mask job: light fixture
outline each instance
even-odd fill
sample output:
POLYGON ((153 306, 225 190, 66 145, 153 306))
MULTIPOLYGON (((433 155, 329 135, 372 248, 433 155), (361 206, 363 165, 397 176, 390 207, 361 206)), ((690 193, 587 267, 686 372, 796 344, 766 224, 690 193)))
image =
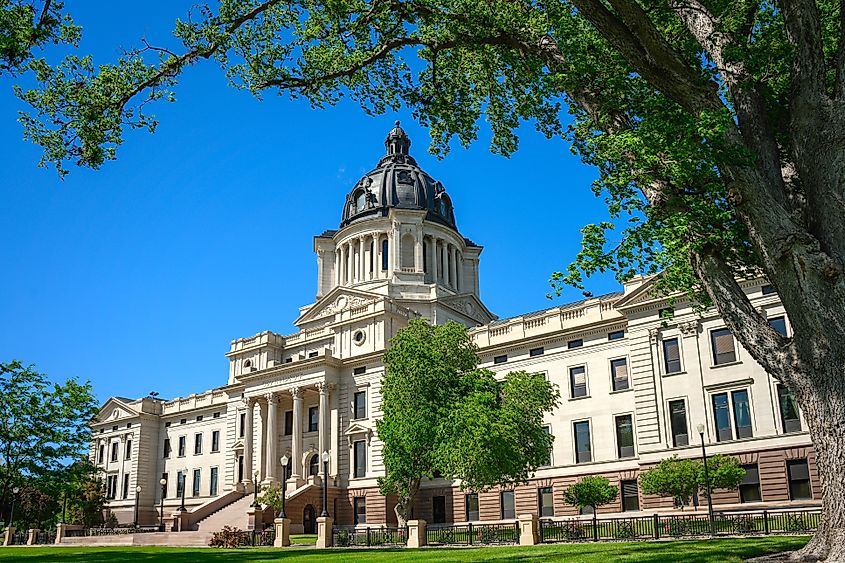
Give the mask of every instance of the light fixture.
POLYGON ((142 491, 142 487, 140 485, 135 487, 137 488, 135 489, 136 493, 140 493, 142 491))
POLYGON ((697 430, 699 434, 703 434, 705 429, 705 425, 703 423, 699 423, 697 426, 697 430))
POLYGON ((166 485, 167 484, 167 480, 163 478, 162 477, 159 482, 162 487, 166 485))
POLYGON ((14 494, 18 494, 20 490, 18 487, 14 487, 12 491, 14 494))
POLYGON ((328 451, 324 451, 322 455, 322 458, 323 462, 328 462, 330 458, 330 455, 328 451))

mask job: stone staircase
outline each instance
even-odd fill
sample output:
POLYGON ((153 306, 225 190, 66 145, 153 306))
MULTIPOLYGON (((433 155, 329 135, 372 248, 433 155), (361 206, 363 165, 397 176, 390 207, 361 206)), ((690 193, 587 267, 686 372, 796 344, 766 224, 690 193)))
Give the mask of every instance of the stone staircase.
POLYGON ((249 521, 248 512, 253 501, 253 495, 247 495, 227 505, 196 523, 195 527, 197 531, 206 533, 210 536, 213 532, 221 531, 224 526, 228 526, 242 530, 247 530, 249 521))
POLYGON ((165 532, 130 534, 125 534, 108 536, 66 537, 61 540, 61 545, 110 546, 165 546, 188 547, 207 547, 211 536, 211 532, 187 531, 183 532, 165 532))

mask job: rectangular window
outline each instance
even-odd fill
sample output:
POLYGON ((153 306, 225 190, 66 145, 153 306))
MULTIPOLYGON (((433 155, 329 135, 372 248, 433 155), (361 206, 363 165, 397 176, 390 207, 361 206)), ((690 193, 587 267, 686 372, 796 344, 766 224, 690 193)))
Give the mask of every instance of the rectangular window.
POLYGON ((171 453, 171 445, 170 440, 171 439, 167 438, 164 441, 164 446, 163 457, 164 459, 168 459, 170 457, 171 453))
POLYGON ((366 517, 366 497, 355 497, 353 501, 354 505, 354 525, 367 524, 366 517))
POLYGON ((125 448, 124 457, 125 460, 131 460, 132 440, 127 440, 125 448))
POLYGON ((629 379, 627 365, 627 358, 620 358, 618 359, 611 360, 612 387, 613 391, 620 391, 629 389, 629 379))
POLYGON ((499 355, 494 357, 494 364, 500 364, 505 363, 508 361, 508 357, 505 353, 505 355, 499 355))
POLYGON ((308 358, 313 358, 318 356, 318 352, 316 351, 312 352, 311 351, 308 355, 308 358))
POLYGON ((176 494, 177 498, 182 496, 183 490, 185 483, 185 475, 183 471, 179 471, 177 474, 177 479, 176 494))
POLYGON ((479 503, 478 494, 474 493, 465 495, 465 514, 467 522, 479 521, 479 503))
POLYGON ((200 495, 201 473, 200 469, 194 469, 193 472, 193 479, 192 496, 196 497, 200 495))
POLYGON ((107 487, 106 496, 109 500, 115 498, 116 494, 115 489, 116 491, 116 485, 117 475, 107 475, 107 487))
POLYGON ((731 393, 733 406, 735 427, 737 438, 749 438, 753 436, 749 399, 747 390, 738 390, 731 393))
POLYGON ((712 395, 713 410, 717 441, 725 441, 733 439, 730 417, 727 392, 712 395))
POLYGON ((617 331, 609 332, 607 336, 609 341, 618 340, 624 339, 624 330, 619 330, 617 331))
POLYGON ((636 480, 622 480, 620 485, 622 500, 622 510, 626 512, 631 511, 640 511, 639 502, 638 485, 636 480))
POLYGON ((203 419, 204 418, 203 415, 199 415, 195 417, 197 422, 201 422, 203 419))
POLYGON ((512 519, 516 518, 515 504, 514 491, 502 491, 500 495, 501 515, 501 519, 512 519))
POLYGON ((178 457, 184 457, 186 454, 186 436, 180 436, 178 439, 178 457))
POLYGON ((787 335, 786 324, 784 316, 781 316, 768 319, 768 324, 783 336, 786 337, 787 335))
MULTIPOLYGON (((550 445, 550 449, 549 450, 548 455, 543 466, 550 466, 552 463, 552 452, 553 446, 550 445)), ((551 435, 551 429, 549 425, 544 425, 542 428, 545 433, 551 435)), ((552 442, 554 439, 552 437, 552 442)))
POLYGON ((684 399, 670 401, 668 405, 669 407, 671 429, 673 442, 673 447, 680 447, 689 445, 686 408, 684 399))
POLYGON ((197 433, 196 435, 195 433, 194 455, 201 455, 202 453, 202 441, 203 437, 202 433, 197 433))
POLYGON ((772 285, 768 284, 761 286, 761 291, 763 295, 768 295, 773 294, 775 293, 775 289, 772 285))
POLYGON ((538 499, 539 517, 554 517, 554 511, 552 487, 543 487, 538 489, 538 499))
POLYGON ((240 413, 239 422, 239 438, 243 438, 245 434, 246 418, 246 413, 240 413))
POLYGON ((212 439, 211 452, 219 452, 220 446, 220 430, 216 430, 212 432, 212 439))
POLYGON ((789 484, 790 500, 801 500, 812 499, 812 494, 808 464, 806 459, 798 460, 787 460, 787 471, 789 484))
POLYGON ((587 391, 586 368, 583 366, 577 366, 569 369, 570 379, 571 398, 587 397, 587 391))
POLYGON ((309 432, 314 432, 318 431, 319 423, 319 407, 310 407, 308 412, 309 420, 309 432))
POLYGON ((219 478, 218 473, 218 468, 212 466, 210 476, 210 481, 209 496, 216 496, 218 493, 218 482, 219 478))
POLYGON ((681 365, 679 343, 678 337, 663 340, 662 344, 665 373, 667 374, 678 373, 682 371, 681 365))
POLYGON ((777 389, 780 414, 781 414, 783 433, 801 432, 802 428, 797 404, 792 394, 786 386, 778 384, 777 389))
POLYGON ((213 418, 215 419, 220 418, 220 412, 214 412, 213 414, 213 418))
POLYGON ((592 461, 591 453, 590 432, 590 426, 589 421, 580 421, 573 424, 574 430, 576 457, 576 463, 584 463, 592 461))
POLYGON ((366 408, 366 391, 360 391, 353 394, 353 417, 356 419, 362 419, 367 417, 366 408))
POLYGON ((366 373, 367 367, 365 366, 361 366, 353 369, 353 375, 362 375, 366 373))
POLYGON ((583 340, 581 339, 575 339, 567 342, 567 348, 570 349, 578 348, 583 346, 583 340))
POLYGON ((104 462, 104 458, 105 446, 101 444, 99 447, 98 458, 98 463, 102 464, 104 462))
POLYGON ((131 474, 128 473, 124 474, 122 497, 123 499, 127 499, 129 495, 129 489, 130 475, 131 474))
POLYGON ((446 511, 445 496, 432 496, 432 522, 435 524, 441 524, 446 522, 446 511))
POLYGON ((539 356, 544 355, 544 347, 536 347, 538 348, 533 348, 529 350, 529 356, 531 357, 535 357, 539 356))
POLYGON ((758 464, 741 465, 746 472, 739 487, 740 499, 742 503, 759 502, 762 500, 761 495, 758 464))
POLYGON ((634 446, 634 440, 632 419, 632 415, 624 415, 615 417, 615 422, 617 445, 617 451, 619 459, 624 458, 632 457, 635 455, 634 446))
POLYGON ((354 449, 354 477, 365 477, 367 469, 367 460, 366 443, 363 439, 359 441, 355 441, 353 445, 354 449))
POLYGON ((736 354, 733 336, 728 328, 723 328, 711 331, 711 342, 713 357, 713 361, 714 365, 721 365, 734 362, 736 361, 736 354))
POLYGON ((288 436, 292 435, 293 427, 293 411, 289 410, 290 411, 285 411, 284 416, 284 435, 288 436))
POLYGON ((112 442, 111 447, 111 462, 117 462, 118 460, 118 453, 119 443, 117 442, 112 442))

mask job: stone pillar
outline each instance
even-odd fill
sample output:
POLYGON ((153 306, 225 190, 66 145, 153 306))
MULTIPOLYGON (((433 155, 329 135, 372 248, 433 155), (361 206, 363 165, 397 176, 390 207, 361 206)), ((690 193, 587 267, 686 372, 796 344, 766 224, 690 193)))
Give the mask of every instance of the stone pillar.
POLYGON ((317 296, 318 298, 323 295, 324 279, 323 280, 324 265, 325 251, 321 249, 317 249, 318 283, 318 288, 317 296))
POLYGON ((243 465, 244 465, 243 474, 243 483, 245 487, 245 492, 249 493, 254 485, 252 481, 253 471, 253 436, 254 414, 254 408, 257 403, 254 398, 245 398, 243 402, 246 406, 244 436, 243 465))
POLYGON ((66 533, 67 524, 61 522, 57 524, 55 544, 60 544, 66 533))
POLYGON ((520 528, 520 545, 535 545, 539 543, 539 520, 538 516, 531 514, 527 514, 523 515, 519 515, 518 517, 520 528))
POLYGON ((278 548, 291 546, 289 537, 290 533, 290 526, 291 520, 286 518, 277 518, 274 520, 275 528, 275 536, 274 547, 278 548))
POLYGON ((294 488, 298 487, 302 474, 302 419, 302 392, 301 388, 292 388, 290 391, 293 402, 293 416, 291 449, 292 465, 292 471, 290 479, 293 483, 294 488))
POLYGON ((3 545, 6 546, 12 545, 12 540, 16 530, 15 526, 9 526, 5 531, 3 541, 3 545))
POLYGON ((388 236, 389 243, 388 244, 388 278, 392 278, 394 273, 395 267, 398 262, 400 254, 399 253, 399 223, 395 220, 392 224, 392 229, 388 236))
POLYGON ((427 545, 426 526, 426 520, 412 520, 407 522, 408 528, 408 533, 407 548, 419 548, 427 545))
POLYGON ((438 284, 439 269, 438 252, 438 238, 432 238, 432 269, 433 283, 438 284))
POLYGON ((340 249, 336 249, 335 254, 334 272, 335 280, 335 286, 343 285, 342 284, 340 276, 341 268, 340 269, 341 262, 341 258, 340 260, 341 254, 340 249))
POLYGON ((317 517, 318 531, 318 537, 316 545, 317 548, 328 548, 333 546, 333 536, 332 538, 333 521, 332 517, 317 517))
POLYGON ((277 454, 278 430, 277 424, 278 420, 278 399, 272 392, 265 395, 268 405, 266 440, 265 478, 265 482, 270 483, 276 481, 275 474, 275 468, 278 463, 277 454))
POLYGON ((259 506, 259 509, 251 505, 247 512, 248 519, 247 522, 247 530, 263 531, 263 511, 259 506))
POLYGON ((40 530, 38 529, 29 529, 28 532, 26 545, 31 546, 36 545, 37 539, 37 535, 40 530))
POLYGON ((319 414, 318 439, 319 449, 318 454, 321 460, 319 473, 323 479, 327 479, 327 475, 323 475, 322 452, 329 450, 329 424, 327 419, 328 407, 328 402, 329 384, 320 381, 317 385, 317 389, 319 393, 319 414))
POLYGON ((449 284, 454 290, 456 287, 456 255, 455 248, 452 244, 449 247, 449 284))
POLYGON ((359 271, 358 282, 367 280, 366 255, 364 241, 365 241, 365 237, 363 235, 359 237, 359 271))
POLYGON ((353 243, 349 242, 347 245, 347 284, 351 284, 354 283, 355 266, 354 257, 354 252, 353 243))
POLYGON ((456 270, 455 287, 456 291, 460 293, 462 286, 462 280, 464 276, 463 267, 463 261, 462 254, 456 250, 456 270))
POLYGON ((372 233, 372 258, 373 268, 372 272, 371 279, 379 279, 381 276, 381 261, 379 260, 380 250, 379 238, 379 233, 372 233))
POLYGON ((423 235, 421 227, 419 227, 416 234, 415 239, 414 251, 415 261, 415 269, 418 273, 424 271, 424 261, 423 254, 424 250, 423 245, 423 235))

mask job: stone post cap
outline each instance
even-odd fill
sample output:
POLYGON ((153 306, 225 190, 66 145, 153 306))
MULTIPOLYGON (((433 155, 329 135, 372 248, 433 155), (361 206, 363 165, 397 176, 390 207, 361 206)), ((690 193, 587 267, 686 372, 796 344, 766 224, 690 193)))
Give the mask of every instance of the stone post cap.
POLYGON ((333 518, 329 516, 330 517, 322 517, 322 516, 317 518, 317 522, 320 523, 324 523, 333 522, 333 518))
POLYGON ((287 524, 291 522, 292 521, 288 518, 275 518, 274 521, 275 524, 287 524))
POLYGON ((414 520, 410 520, 407 522, 408 526, 417 526, 426 525, 427 523, 425 520, 421 519, 416 519, 414 520))
POLYGON ((520 514, 522 515, 518 515, 518 520, 527 520, 538 519, 539 517, 535 514, 520 514))

